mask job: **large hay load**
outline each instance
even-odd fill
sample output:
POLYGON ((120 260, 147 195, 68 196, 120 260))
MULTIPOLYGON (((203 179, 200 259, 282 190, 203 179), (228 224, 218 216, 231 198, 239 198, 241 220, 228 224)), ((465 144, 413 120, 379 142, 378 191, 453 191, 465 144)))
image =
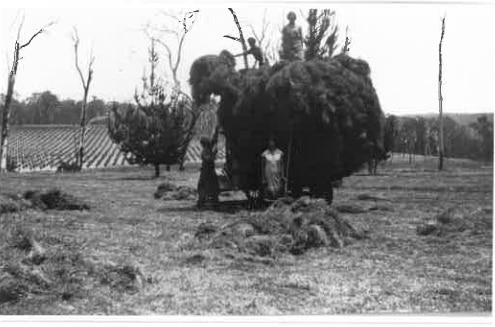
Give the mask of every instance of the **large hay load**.
POLYGON ((383 148, 383 132, 384 116, 371 80, 369 66, 365 61, 341 55, 329 59, 278 63, 273 66, 237 71, 231 54, 224 50, 219 56, 210 55, 198 58, 193 64, 190 71, 190 80, 193 98, 197 104, 206 103, 212 94, 221 96, 218 115, 220 124, 227 141, 227 167, 232 176, 233 184, 240 189, 246 191, 260 189, 261 154, 266 147, 268 138, 274 137, 278 146, 286 155, 288 170, 289 189, 294 196, 299 196, 304 187, 309 187, 313 195, 325 197, 330 200, 332 196, 331 183, 357 171, 366 163, 372 152, 383 148))

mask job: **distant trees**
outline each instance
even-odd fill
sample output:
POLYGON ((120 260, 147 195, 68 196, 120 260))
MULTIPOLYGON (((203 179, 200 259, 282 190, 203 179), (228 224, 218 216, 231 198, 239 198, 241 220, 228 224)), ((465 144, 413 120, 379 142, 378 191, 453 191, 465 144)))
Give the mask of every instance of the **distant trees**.
MULTIPOLYGON (((80 113, 82 102, 71 99, 60 100, 57 96, 49 91, 31 93, 33 94, 23 100, 13 98, 10 105, 11 109, 10 125, 27 125, 68 124, 72 125, 80 123, 80 113)), ((89 122, 93 119, 99 117, 105 117, 107 109, 110 105, 101 99, 94 96, 87 104, 87 121, 89 122)), ((0 98, 4 98, 0 102, 3 103, 5 96, 1 95, 0 98)), ((4 107, 0 106, 0 114, 4 107)))
POLYGON ((112 107, 108 123, 110 137, 119 145, 122 151, 129 155, 129 162, 144 165, 153 165, 155 169, 155 177, 160 177, 160 164, 170 165, 179 164, 194 132, 195 120, 191 119, 192 111, 192 101, 182 93, 173 90, 167 95, 161 80, 157 78, 155 74, 158 61, 158 56, 155 50, 153 39, 149 51, 150 75, 143 78, 143 86, 140 95, 136 90, 135 99, 135 104, 122 107, 116 105, 112 107))
POLYGON ((470 124, 470 126, 477 134, 481 141, 480 148, 482 155, 483 159, 488 162, 493 161, 493 144, 494 140, 493 129, 493 122, 489 121, 487 116, 485 115, 477 118, 477 122, 470 124))
POLYGON ((49 91, 45 91, 40 93, 33 93, 27 100, 27 104, 33 114, 33 124, 53 124, 58 110, 60 110, 60 103, 58 97, 54 94, 49 91))
POLYGON ((397 141, 399 130, 399 123, 398 118, 394 115, 389 115, 386 119, 384 130, 384 148, 385 152, 391 156, 392 156, 392 152, 395 148, 397 141))
MULTIPOLYGON (((470 124, 461 124, 452 118, 444 115, 443 117, 444 149, 444 157, 459 158, 482 159, 488 161, 492 161, 493 151, 493 120, 490 120, 486 115, 478 117, 477 121, 470 124)), ((438 117, 433 118, 415 117, 397 117, 397 132, 393 142, 393 146, 394 152, 401 153, 409 156, 409 161, 413 163, 415 155, 440 155, 440 126, 438 117)), ((385 143, 389 142, 391 137, 387 132, 387 126, 385 126, 385 143)))

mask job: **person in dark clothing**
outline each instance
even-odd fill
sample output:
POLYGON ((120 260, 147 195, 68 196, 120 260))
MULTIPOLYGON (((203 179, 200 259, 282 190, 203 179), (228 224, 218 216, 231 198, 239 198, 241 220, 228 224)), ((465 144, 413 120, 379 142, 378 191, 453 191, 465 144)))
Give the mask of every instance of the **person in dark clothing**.
POLYGON ((203 149, 201 155, 202 163, 198 185, 198 196, 197 207, 202 208, 206 204, 211 204, 216 205, 218 202, 218 198, 220 190, 218 179, 215 170, 215 160, 217 152, 217 136, 218 130, 216 130, 214 135, 211 139, 207 137, 201 138, 200 143, 203 149))
POLYGON ((262 51, 260 47, 256 45, 256 40, 252 37, 248 38, 249 47, 251 48, 246 51, 246 52, 236 55, 233 57, 237 57, 245 55, 251 55, 254 57, 255 61, 254 67, 256 67, 256 63, 258 66, 262 66, 264 63, 264 56, 262 51))

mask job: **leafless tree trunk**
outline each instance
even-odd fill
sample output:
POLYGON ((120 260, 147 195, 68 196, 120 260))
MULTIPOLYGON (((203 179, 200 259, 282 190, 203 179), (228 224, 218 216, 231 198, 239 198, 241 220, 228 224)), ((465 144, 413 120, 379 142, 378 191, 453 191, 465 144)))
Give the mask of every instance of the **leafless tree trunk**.
POLYGON ((350 47, 351 42, 350 37, 348 35, 348 27, 346 27, 346 32, 345 41, 344 45, 342 49, 342 53, 348 53, 350 50, 349 45, 350 47))
POLYGON ((177 74, 182 60, 183 48, 187 33, 191 30, 195 22, 196 16, 199 10, 184 12, 181 16, 174 15, 167 12, 162 12, 163 15, 176 21, 180 22, 181 26, 180 29, 168 28, 169 27, 159 28, 151 28, 156 32, 175 36, 177 40, 177 48, 174 52, 168 42, 158 37, 151 36, 151 31, 146 31, 149 37, 153 38, 158 43, 163 46, 166 52, 168 63, 168 67, 171 73, 175 88, 177 92, 181 92, 180 83, 177 74))
POLYGON ((21 44, 20 37, 24 20, 23 16, 19 26, 14 47, 14 55, 11 69, 8 76, 8 83, 6 96, 2 116, 0 143, 0 172, 5 171, 7 167, 7 153, 8 147, 9 125, 11 110, 10 106, 13 98, 15 82, 20 59, 21 61, 20 53, 22 49, 30 45, 34 38, 43 33, 50 26, 54 24, 54 22, 49 23, 32 35, 26 43, 21 44))
MULTIPOLYGON (((146 33, 150 38, 162 46, 166 52, 168 67, 171 73, 174 85, 174 92, 188 98, 192 103, 192 99, 182 91, 179 79, 178 78, 178 71, 180 67, 185 42, 187 33, 193 28, 199 10, 194 10, 192 11, 183 12, 178 16, 165 11, 161 13, 172 20, 180 23, 180 28, 170 28, 166 26, 162 27, 155 27, 147 26, 146 33), (169 42, 157 36, 152 35, 156 33, 175 36, 177 44, 174 52, 169 42)), ((187 140, 182 158, 179 164, 179 169, 184 171, 184 166, 187 149, 192 138, 196 122, 200 114, 199 108, 192 106, 191 113, 190 130, 186 131, 187 135, 187 140)), ((166 171, 170 171, 170 165, 166 165, 166 171)))
POLYGON ((250 67, 248 66, 247 51, 248 51, 245 38, 242 29, 235 12, 232 8, 228 8, 232 15, 235 23, 239 32, 239 38, 233 37, 234 36, 225 35, 223 36, 234 40, 235 40, 241 43, 243 50, 243 56, 245 68, 247 69, 250 67))
POLYGON ((73 39, 74 43, 75 61, 75 66, 79 75, 83 89, 83 100, 81 108, 80 124, 79 133, 79 138, 77 146, 76 159, 76 163, 79 170, 81 170, 84 162, 84 153, 85 141, 86 127, 87 123, 86 121, 87 101, 89 90, 93 75, 93 66, 95 59, 92 53, 90 56, 87 71, 87 75, 86 79, 79 65, 78 50, 80 40, 79 38, 77 29, 74 27, 73 39))
POLYGON ((439 69, 438 88, 439 110, 439 142, 440 140, 439 149, 439 164, 438 168, 440 172, 443 168, 444 148, 444 142, 443 119, 443 112, 442 103, 443 99, 442 92, 442 46, 445 30, 445 16, 442 19, 442 24, 441 35, 439 45, 439 69))
MULTIPOLYGON (((268 59, 267 54, 269 53, 272 41, 271 39, 267 39, 267 34, 269 34, 270 23, 267 21, 266 16, 266 9, 265 9, 262 20, 261 30, 257 33, 255 28, 251 23, 249 26, 250 29, 252 34, 256 41, 259 48, 263 50, 264 61, 268 64, 268 59)), ((274 58, 270 59, 274 60, 274 58)))

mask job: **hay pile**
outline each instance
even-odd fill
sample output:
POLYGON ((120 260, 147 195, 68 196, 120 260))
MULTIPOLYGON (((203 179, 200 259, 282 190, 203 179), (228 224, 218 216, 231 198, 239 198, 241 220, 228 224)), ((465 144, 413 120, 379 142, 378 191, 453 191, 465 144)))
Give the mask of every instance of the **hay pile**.
POLYGON ((185 186, 177 186, 171 183, 161 183, 157 188, 157 190, 154 194, 155 199, 161 199, 166 201, 175 200, 195 200, 197 197, 197 190, 193 188, 185 186))
POLYGON ((208 248, 226 249, 225 248, 256 256, 267 257, 274 257, 281 253, 301 254, 309 249, 328 246, 340 248, 352 242, 352 239, 361 239, 367 236, 367 231, 356 230, 349 222, 344 219, 323 200, 315 200, 304 197, 294 202, 290 203, 281 200, 274 202, 265 212, 245 213, 233 223, 222 226, 217 226, 211 223, 203 223, 198 226, 195 237, 201 241, 206 242, 208 248))
POLYGON ((15 302, 25 297, 42 296, 48 296, 53 299, 69 300, 78 297, 87 297, 89 291, 97 287, 108 286, 111 291, 134 293, 143 287, 144 277, 139 268, 126 264, 117 264, 93 260, 84 258, 83 254, 73 246, 69 244, 52 240, 44 239, 45 244, 35 238, 34 233, 19 227, 15 227, 8 230, 4 230, 0 242, 0 303, 15 302))
POLYGON ((0 195, 0 215, 2 214, 18 212, 26 209, 49 210, 89 210, 90 206, 86 203, 75 197, 58 189, 54 188, 46 191, 34 190, 28 190, 22 194, 16 195, 6 194, 8 195, 0 195))
POLYGON ((265 148, 269 137, 274 135, 278 145, 287 155, 290 141, 292 139, 290 170, 291 184, 290 189, 298 193, 302 187, 309 186, 313 193, 323 193, 331 187, 331 183, 349 175, 361 168, 367 161, 371 153, 370 149, 383 147, 383 128, 385 119, 370 77, 370 69, 365 61, 341 55, 329 59, 277 64, 271 67, 265 66, 238 72, 220 56, 203 56, 193 63, 190 72, 190 82, 195 102, 202 105, 211 94, 220 95, 219 122, 226 136, 228 157, 227 166, 235 178, 234 183, 242 189, 258 190, 260 181, 260 155, 265 148))
POLYGON ((41 209, 58 210, 88 210, 90 209, 89 205, 80 200, 73 196, 58 189, 50 189, 49 191, 43 192, 36 190, 30 190, 25 192, 23 196, 24 199, 30 201, 34 207, 41 209))
POLYGON ((473 211, 467 211, 459 207, 452 207, 437 215, 434 219, 421 224, 417 226, 416 231, 418 235, 423 236, 431 235, 434 236, 441 237, 465 232, 471 235, 485 234, 492 231, 493 225, 492 209, 478 208, 473 211))
POLYGON ((0 215, 9 213, 13 213, 21 211, 25 209, 30 206, 30 205, 31 204, 26 202, 21 199, 19 199, 15 196, 9 195, 4 195, 0 194, 0 215))

